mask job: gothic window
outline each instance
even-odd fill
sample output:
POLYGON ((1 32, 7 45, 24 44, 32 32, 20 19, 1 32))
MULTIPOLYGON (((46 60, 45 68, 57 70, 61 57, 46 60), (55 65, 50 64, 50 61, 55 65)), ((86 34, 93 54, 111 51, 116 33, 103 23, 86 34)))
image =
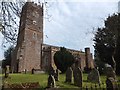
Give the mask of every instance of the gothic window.
POLYGON ((37 18, 39 17, 38 11, 37 13, 36 11, 32 13, 33 16, 37 18))
POLYGON ((33 33, 33 38, 36 39, 37 39, 37 35, 34 31, 33 33))

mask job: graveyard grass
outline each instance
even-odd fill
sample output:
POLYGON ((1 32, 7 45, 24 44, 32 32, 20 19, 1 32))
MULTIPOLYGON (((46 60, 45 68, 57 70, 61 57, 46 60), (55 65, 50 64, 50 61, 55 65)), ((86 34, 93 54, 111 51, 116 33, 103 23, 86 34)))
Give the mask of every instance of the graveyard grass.
MULTIPOLYGON (((41 88, 45 88, 47 85, 48 74, 44 74, 46 73, 42 74, 10 74, 8 78, 3 80, 5 84, 6 83, 13 84, 14 83, 18 83, 33 82, 39 82, 41 88)), ((71 84, 67 83, 65 83, 65 74, 59 74, 59 81, 56 81, 56 86, 60 88, 78 88, 78 87, 73 85, 73 81, 71 84)), ((87 82, 87 74, 83 74, 83 88, 86 88, 86 85, 89 89, 90 88, 92 87, 90 86, 95 87, 95 85, 94 83, 87 82)), ((104 88, 106 87, 105 84, 106 76, 101 76, 101 83, 105 83, 100 85, 102 86, 100 87, 104 88)), ((120 84, 120 77, 117 77, 119 81, 118 83, 120 84)), ((98 83, 97 86, 96 87, 98 87, 98 83)))

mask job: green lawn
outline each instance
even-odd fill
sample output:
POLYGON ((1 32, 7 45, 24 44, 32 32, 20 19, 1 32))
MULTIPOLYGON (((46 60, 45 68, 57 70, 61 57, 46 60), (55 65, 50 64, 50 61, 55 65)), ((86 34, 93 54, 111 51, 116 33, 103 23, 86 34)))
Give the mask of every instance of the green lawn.
POLYGON ((5 83, 13 84, 14 83, 19 83, 32 82, 39 82, 40 86, 43 87, 43 88, 47 86, 47 81, 48 75, 46 74, 33 74, 35 75, 31 74, 10 74, 10 77, 4 80, 5 83))
MULTIPOLYGON (((32 82, 39 82, 40 86, 43 88, 45 88, 47 86, 47 82, 48 76, 47 74, 33 74, 35 75, 31 74, 10 74, 10 77, 6 79, 4 79, 4 82, 7 83, 11 84, 15 83, 19 83, 32 82)), ((73 82, 70 84, 64 82, 65 80, 65 74, 60 74, 59 77, 59 81, 56 82, 57 87, 64 88, 78 88, 78 87, 73 85, 73 82)), ((95 85, 94 83, 87 82, 87 74, 83 74, 83 87, 84 89, 87 85, 88 88, 95 87, 95 85)), ((100 87, 105 88, 106 87, 105 84, 106 77, 105 76, 101 76, 101 83, 105 83, 100 85, 102 86, 100 87)), ((120 77, 118 77, 119 81, 120 84, 120 77)), ((96 87, 98 87, 98 83, 97 86, 96 87)))

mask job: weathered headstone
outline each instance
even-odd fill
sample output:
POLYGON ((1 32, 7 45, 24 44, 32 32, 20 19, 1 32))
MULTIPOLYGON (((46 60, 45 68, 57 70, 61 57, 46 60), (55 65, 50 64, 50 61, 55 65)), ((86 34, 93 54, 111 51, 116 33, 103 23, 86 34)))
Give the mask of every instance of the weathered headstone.
POLYGON ((74 85, 79 86, 77 87, 82 87, 82 72, 80 68, 79 67, 75 67, 74 72, 73 70, 74 81, 74 85))
POLYGON ((6 65, 5 72, 5 78, 9 77, 10 70, 10 66, 8 65, 6 65))
POLYGON ((69 66, 66 72, 66 81, 64 82, 68 82, 71 83, 72 81, 72 68, 70 67, 69 66))
POLYGON ((54 75, 55 81, 58 81, 59 79, 59 71, 60 70, 56 69, 56 73, 54 75))
POLYGON ((106 74, 107 78, 112 77, 116 80, 116 76, 115 72, 112 67, 106 67, 106 74))
POLYGON ((48 80, 48 86, 49 88, 54 87, 56 87, 56 85, 54 77, 55 76, 49 75, 48 80))
POLYGON ((53 67, 51 66, 53 65, 50 65, 49 74, 50 75, 54 76, 55 75, 55 71, 53 67))
POLYGON ((107 78, 106 82, 106 86, 107 90, 118 90, 118 88, 117 81, 112 77, 108 77, 110 78, 107 78))
POLYGON ((94 68, 93 68, 89 74, 87 78, 88 81, 95 83, 101 83, 100 79, 100 75, 98 70, 94 68))

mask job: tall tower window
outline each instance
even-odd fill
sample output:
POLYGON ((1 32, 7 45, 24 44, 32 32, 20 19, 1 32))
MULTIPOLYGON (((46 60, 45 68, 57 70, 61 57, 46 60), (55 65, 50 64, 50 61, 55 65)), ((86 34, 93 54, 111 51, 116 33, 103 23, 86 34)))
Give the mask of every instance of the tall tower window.
POLYGON ((38 18, 39 16, 38 11, 37 13, 36 11, 32 13, 33 16, 38 18))
POLYGON ((37 39, 37 35, 34 31, 33 36, 34 37, 32 38, 37 39))

